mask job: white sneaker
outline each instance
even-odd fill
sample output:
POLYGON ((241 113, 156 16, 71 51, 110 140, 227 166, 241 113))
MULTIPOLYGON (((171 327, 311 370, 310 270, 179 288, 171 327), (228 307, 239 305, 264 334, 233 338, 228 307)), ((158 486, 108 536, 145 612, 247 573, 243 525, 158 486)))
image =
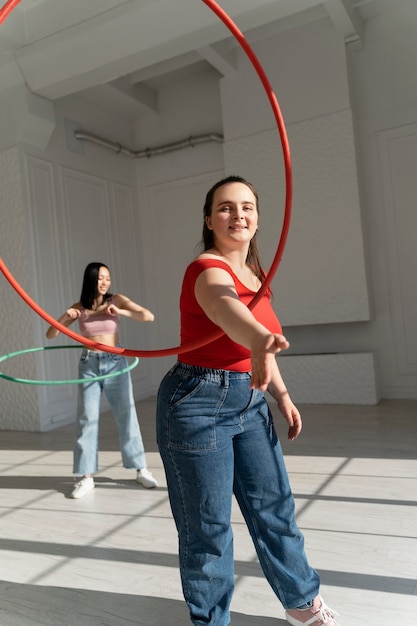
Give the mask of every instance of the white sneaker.
POLYGON ((304 609, 287 609, 285 615, 288 622, 294 626, 341 626, 336 621, 335 615, 337 615, 337 613, 328 607, 319 595, 313 600, 313 604, 311 607, 304 609))
POLYGON ((154 488, 158 486, 157 480, 153 476, 151 472, 146 468, 142 468, 141 470, 137 470, 136 482, 137 482, 147 489, 154 488))
POLYGON ((95 487, 94 481, 93 477, 89 476, 84 476, 81 480, 76 483, 73 490, 71 494, 71 498, 77 499, 83 497, 95 487))

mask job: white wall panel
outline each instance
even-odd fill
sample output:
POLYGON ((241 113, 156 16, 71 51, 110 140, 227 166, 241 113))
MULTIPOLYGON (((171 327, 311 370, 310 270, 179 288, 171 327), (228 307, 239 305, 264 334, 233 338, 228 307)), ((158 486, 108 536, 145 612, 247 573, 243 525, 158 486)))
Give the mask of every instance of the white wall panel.
MULTIPOLYGON (((110 233, 114 255, 113 265, 111 269, 112 281, 112 292, 117 293, 122 293, 139 304, 152 310, 152 306, 147 301, 147 295, 145 290, 143 248, 141 244, 142 235, 135 217, 134 196, 132 187, 124 184, 113 182, 111 186, 112 209, 109 216, 110 224, 110 233)), ((121 318, 120 331, 122 343, 126 348, 141 350, 147 349, 149 344, 148 339, 151 324, 145 323, 138 323, 121 318)), ((139 397, 147 396, 146 390, 147 378, 149 374, 148 363, 141 359, 140 365, 131 372, 132 381, 139 397)))
MULTIPOLYGON (((47 160, 26 155, 25 161, 32 242, 35 257, 38 265, 43 270, 33 272, 33 280, 30 291, 33 298, 36 293, 54 295, 49 299, 43 298, 39 305, 52 315, 58 317, 69 305, 67 293, 68 284, 63 279, 64 275, 61 256, 67 247, 59 244, 60 238, 58 229, 56 200, 53 164, 47 160)), ((41 407, 41 420, 43 425, 59 423, 74 404, 76 391, 72 385, 58 385, 54 386, 39 386, 38 391, 41 407)), ((36 361, 37 369, 36 376, 38 380, 64 380, 76 377, 74 366, 74 350, 54 350, 36 353, 36 361)), ((42 318, 34 313, 37 341, 36 346, 50 346, 67 345, 73 343, 64 335, 53 341, 49 341, 44 337, 48 325, 42 318)))
MULTIPOLYGON (((61 163, 29 154, 25 159, 30 226, 34 263, 30 294, 54 318, 60 316, 71 304, 79 299, 85 266, 92 261, 99 261, 109 265, 112 275, 112 291, 121 293, 146 306, 140 285, 144 285, 141 234, 137 226, 135 180, 130 176, 132 169, 123 177, 125 183, 114 180, 111 175, 121 165, 119 158, 115 168, 103 166, 103 176, 66 166, 64 157, 61 163)), ((33 313, 37 345, 56 346, 77 346, 73 349, 50 350, 36 354, 37 374, 26 377, 42 380, 70 380, 77 377, 77 365, 81 346, 63 334, 49 342, 45 337, 47 323, 33 313)), ((77 398, 77 385, 41 385, 38 389, 41 431, 74 420, 77 398)), ((148 325, 121 320, 121 339, 124 346, 135 349, 146 348, 148 325)), ((148 396, 150 370, 143 363, 132 371, 132 380, 136 398, 148 396)), ((101 403, 104 411, 110 408, 104 395, 101 403)), ((76 332, 79 328, 75 323, 73 328, 76 332)))
MULTIPOLYGON (((22 184, 18 149, 10 149, 0 154, 0 253, 3 261, 25 290, 30 286, 30 269, 26 219, 22 191, 22 184)), ((1 323, 1 353, 5 354, 28 348, 33 347, 32 327, 33 315, 30 309, 1 274, 0 279, 1 323)), ((19 384, 0 379, 0 430, 37 430, 39 425, 36 387, 19 384)), ((35 377, 35 360, 32 354, 18 360, 5 361, 1 366, 1 370, 8 375, 31 379, 35 377)))
MULTIPOLYGON (((293 326, 362 321, 370 319, 364 253, 351 114, 348 110, 292 125, 287 129, 291 148, 293 177, 293 198, 290 231, 284 256, 273 284, 279 316, 285 326, 293 326)), ((263 256, 269 267, 277 247, 283 218, 285 194, 285 186, 279 140, 275 131, 266 132, 225 143, 224 148, 227 173, 239 173, 250 179, 258 189, 261 204, 260 237, 263 256)))
POLYGON ((106 179, 81 172, 65 167, 59 167, 62 192, 62 212, 69 258, 73 289, 73 293, 80 293, 83 274, 86 265, 93 261, 106 262, 104 258, 112 256, 112 242, 110 230, 109 207, 109 193, 106 179))
POLYGON ((417 373, 417 249, 415 228, 417 211, 417 123, 379 133, 379 144, 384 191, 386 224, 388 236, 385 259, 387 270, 387 280, 393 323, 394 342, 393 367, 398 381, 398 385, 415 393, 413 378, 417 373))

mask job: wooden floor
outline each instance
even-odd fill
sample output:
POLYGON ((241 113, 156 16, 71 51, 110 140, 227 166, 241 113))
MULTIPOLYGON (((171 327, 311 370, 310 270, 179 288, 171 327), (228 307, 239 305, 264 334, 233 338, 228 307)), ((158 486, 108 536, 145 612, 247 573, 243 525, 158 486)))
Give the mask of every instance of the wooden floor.
MULTIPOLYGON (((71 487, 73 425, 44 434, 0 431, 0 626, 160 626, 185 626, 190 623, 182 596, 178 571, 176 534, 169 507, 165 480, 155 441, 154 428, 155 399, 138 402, 138 412, 150 468, 161 484, 156 490, 145 490, 134 482, 134 473, 121 467, 119 450, 111 413, 101 415, 100 468, 94 491, 78 501, 69 498, 71 487)), ((286 442, 283 419, 277 422, 297 503, 299 525, 304 532, 309 561, 321 574, 324 600, 339 613, 341 626, 416 626, 417 615, 417 401, 385 401, 376 407, 336 406, 302 406, 305 428, 298 442, 286 442)), ((235 506, 234 515, 236 589, 232 606, 232 626, 285 626, 284 611, 264 579, 240 513, 235 506)))

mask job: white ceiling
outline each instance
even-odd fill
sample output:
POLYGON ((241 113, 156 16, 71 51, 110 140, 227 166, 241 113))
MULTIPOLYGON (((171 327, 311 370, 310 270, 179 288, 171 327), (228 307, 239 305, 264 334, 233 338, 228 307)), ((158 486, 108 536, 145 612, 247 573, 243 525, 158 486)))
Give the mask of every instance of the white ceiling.
MULTIPOLYGON (((205 71, 217 72, 220 76, 234 71, 234 52, 238 42, 212 9, 213 2, 202 0, 21 0, 0 27, 0 65, 16 62, 29 88, 38 95, 53 100, 75 93, 134 119, 157 109, 157 92, 164 83, 205 71)), ((362 40, 365 20, 374 18, 386 7, 388 0, 255 0, 220 0, 217 4, 227 13, 251 44, 257 39, 292 28, 313 20, 329 17, 346 42, 362 40)))

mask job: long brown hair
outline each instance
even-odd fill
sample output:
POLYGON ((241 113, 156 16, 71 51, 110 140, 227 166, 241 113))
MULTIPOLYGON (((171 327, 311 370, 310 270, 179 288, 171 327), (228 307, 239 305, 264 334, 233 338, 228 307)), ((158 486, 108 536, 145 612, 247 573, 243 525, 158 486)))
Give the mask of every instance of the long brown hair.
MULTIPOLYGON (((256 200, 256 208, 259 215, 259 200, 257 192, 252 184, 240 176, 232 175, 217 181, 207 193, 203 210, 204 222, 202 236, 202 242, 203 250, 206 251, 214 247, 214 238, 213 231, 208 228, 206 222, 206 217, 210 217, 212 212, 213 198, 216 190, 225 185, 231 183, 241 183, 247 186, 252 192, 256 200)), ((262 269, 259 250, 255 233, 250 242, 247 256, 246 263, 252 270, 262 283, 265 277, 265 273, 262 269)))

